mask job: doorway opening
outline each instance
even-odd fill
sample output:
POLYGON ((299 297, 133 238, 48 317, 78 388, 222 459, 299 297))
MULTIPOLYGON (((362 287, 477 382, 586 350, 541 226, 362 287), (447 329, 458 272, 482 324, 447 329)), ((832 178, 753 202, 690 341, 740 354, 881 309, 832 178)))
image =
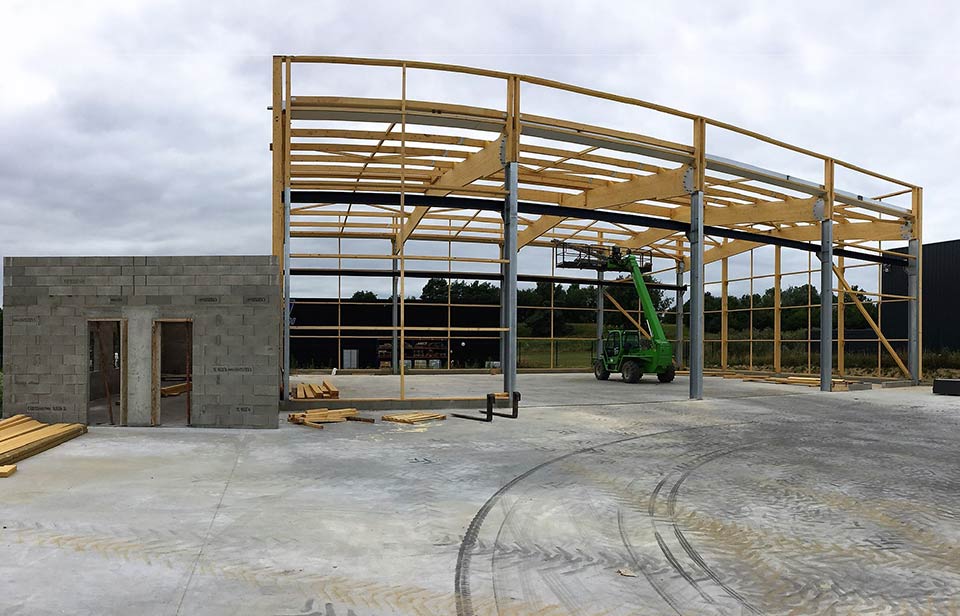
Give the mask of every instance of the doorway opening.
POLYGON ((126 410, 126 321, 116 320, 89 320, 88 325, 88 337, 87 421, 88 425, 126 425, 126 410))
POLYGON ((151 410, 151 425, 186 426, 191 424, 191 419, 193 352, 193 323, 189 320, 160 320, 153 323, 153 349, 152 353, 153 367, 153 402, 151 410))

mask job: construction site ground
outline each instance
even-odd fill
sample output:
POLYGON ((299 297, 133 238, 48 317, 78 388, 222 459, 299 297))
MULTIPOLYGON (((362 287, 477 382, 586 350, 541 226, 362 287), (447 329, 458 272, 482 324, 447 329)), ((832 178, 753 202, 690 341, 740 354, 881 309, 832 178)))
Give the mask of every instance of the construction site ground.
MULTIPOLYGON (((824 393, 802 386, 707 378, 704 401, 688 402, 685 376, 666 386, 648 377, 636 386, 583 374, 519 375, 523 400, 518 421, 498 417, 490 424, 453 418, 410 425, 378 421, 329 423, 321 430, 282 422, 279 430, 90 427, 88 434, 22 462, 16 475, 0 480, 0 613, 7 615, 88 614, 290 616, 604 614, 960 614, 960 398, 934 396, 929 387, 824 393)), ((501 389, 501 378, 488 375, 420 375, 407 377, 408 395, 480 396, 501 389)), ((330 376, 345 399, 395 396, 398 376, 330 376)))

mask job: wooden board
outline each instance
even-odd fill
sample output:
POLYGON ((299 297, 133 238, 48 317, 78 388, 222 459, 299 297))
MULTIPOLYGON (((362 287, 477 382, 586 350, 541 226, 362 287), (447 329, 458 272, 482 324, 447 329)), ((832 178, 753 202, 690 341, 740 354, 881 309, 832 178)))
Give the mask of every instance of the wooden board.
POLYGON ((387 421, 400 423, 411 424, 434 420, 442 420, 446 419, 446 415, 433 413, 417 412, 409 413, 386 415, 382 417, 383 421, 387 421))
POLYGON ((0 465, 12 464, 26 458, 56 446, 86 432, 86 426, 79 424, 55 424, 51 425, 45 425, 29 432, 5 440, 0 443, 0 465))
POLYGON ((44 427, 46 424, 28 418, 27 420, 7 427, 0 428, 0 442, 25 434, 44 427))
POLYGON ((325 393, 324 397, 335 399, 339 399, 339 390, 332 384, 326 380, 323 380, 321 387, 325 393))
POLYGON ((8 426, 13 425, 19 422, 32 419, 27 416, 22 414, 18 414, 2 420, 0 420, 0 430, 8 426))
POLYGON ((288 422, 292 423, 303 424, 308 422, 317 423, 339 423, 355 417, 360 413, 356 408, 349 408, 347 409, 335 409, 331 410, 323 409, 314 409, 303 412, 288 414, 288 422))
POLYGON ((0 478, 5 478, 10 476, 15 473, 17 469, 17 465, 5 465, 0 467, 0 478))
POLYGON ((178 384, 166 386, 161 388, 161 397, 167 397, 178 396, 187 392, 192 391, 192 382, 184 382, 178 384))

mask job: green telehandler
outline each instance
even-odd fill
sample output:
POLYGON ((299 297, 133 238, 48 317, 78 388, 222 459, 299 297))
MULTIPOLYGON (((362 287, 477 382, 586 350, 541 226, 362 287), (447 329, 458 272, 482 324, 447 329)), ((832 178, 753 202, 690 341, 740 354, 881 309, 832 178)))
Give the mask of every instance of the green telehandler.
POLYGON ((656 374, 661 384, 674 381, 676 370, 671 342, 665 336, 657 313, 642 274, 653 268, 649 255, 634 255, 619 248, 558 242, 557 265, 561 267, 629 272, 632 277, 649 331, 617 329, 608 331, 593 358, 594 373, 598 380, 607 380, 611 373, 619 372, 627 383, 637 383, 644 374, 656 374))

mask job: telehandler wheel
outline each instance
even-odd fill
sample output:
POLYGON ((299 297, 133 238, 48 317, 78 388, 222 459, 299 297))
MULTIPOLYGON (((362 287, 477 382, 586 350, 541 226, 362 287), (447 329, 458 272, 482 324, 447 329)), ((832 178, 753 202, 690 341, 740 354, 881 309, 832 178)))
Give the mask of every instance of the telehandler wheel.
POLYGON ((606 380, 610 377, 610 372, 606 368, 601 360, 597 360, 594 364, 594 370, 595 376, 597 380, 606 380))
POLYGON ((668 383, 673 381, 675 377, 676 371, 675 366, 671 364, 664 372, 658 373, 658 380, 662 383, 668 383))
POLYGON ((629 383, 636 383, 640 381, 642 374, 642 372, 639 364, 632 360, 627 360, 623 362, 621 369, 623 380, 629 383))

